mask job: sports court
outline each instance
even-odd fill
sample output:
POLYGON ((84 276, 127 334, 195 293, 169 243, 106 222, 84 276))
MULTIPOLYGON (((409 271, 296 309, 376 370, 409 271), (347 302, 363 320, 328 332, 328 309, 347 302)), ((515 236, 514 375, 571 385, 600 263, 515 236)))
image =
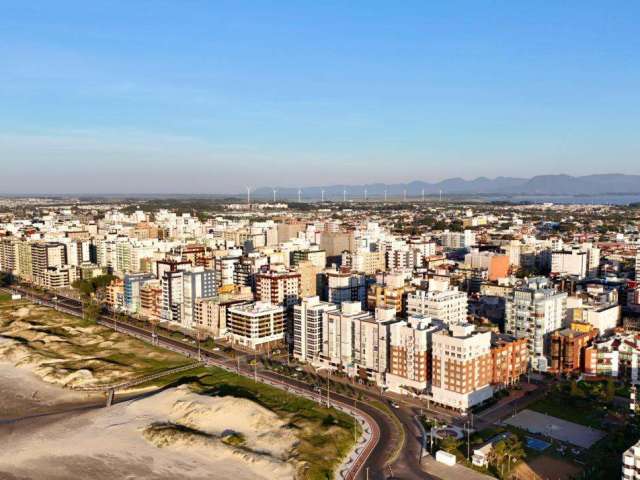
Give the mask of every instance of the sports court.
POLYGON ((605 432, 588 427, 530 410, 523 410, 514 416, 504 421, 504 423, 523 429, 531 433, 539 434, 584 448, 588 448, 596 442, 605 436, 605 432))

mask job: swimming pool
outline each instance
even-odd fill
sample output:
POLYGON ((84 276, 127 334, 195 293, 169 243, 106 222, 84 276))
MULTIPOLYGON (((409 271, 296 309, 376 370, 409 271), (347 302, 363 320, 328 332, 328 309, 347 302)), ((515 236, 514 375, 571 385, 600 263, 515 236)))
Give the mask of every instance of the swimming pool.
POLYGON ((551 445, 547 442, 542 440, 530 437, 526 437, 526 445, 527 447, 538 451, 542 451, 546 449, 551 445))

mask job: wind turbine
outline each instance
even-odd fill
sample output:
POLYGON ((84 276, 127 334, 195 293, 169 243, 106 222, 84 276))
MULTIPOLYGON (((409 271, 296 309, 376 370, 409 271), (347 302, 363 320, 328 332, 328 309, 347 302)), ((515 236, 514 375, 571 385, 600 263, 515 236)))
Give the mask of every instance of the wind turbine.
POLYGON ((440 190, 439 193, 439 200, 441 203, 442 199, 442 190, 440 190))
POLYGON ((407 199, 407 191, 406 188, 403 192, 403 198, 405 202, 407 199))
POLYGON ((299 204, 301 202, 301 198, 302 190, 300 187, 298 190, 298 200, 299 204))
POLYGON ((250 196, 251 188, 250 186, 246 186, 247 194, 247 205, 250 205, 250 196))
POLYGON ((273 201, 275 204, 276 200, 277 188, 276 190, 274 187, 273 192, 273 201))
POLYGON ((423 187, 422 192, 422 200, 424 203, 425 197, 425 190, 423 187))
POLYGON ((324 201, 325 190, 323 188, 321 191, 321 202, 325 202, 324 201))
POLYGON ((384 200, 386 203, 387 199, 387 190, 385 187, 384 194, 384 200))
POLYGON ((367 199, 367 190, 365 187, 364 192, 364 200, 366 203, 367 199))
POLYGON ((346 197, 347 193, 346 189, 343 189, 343 202, 346 202, 346 197))

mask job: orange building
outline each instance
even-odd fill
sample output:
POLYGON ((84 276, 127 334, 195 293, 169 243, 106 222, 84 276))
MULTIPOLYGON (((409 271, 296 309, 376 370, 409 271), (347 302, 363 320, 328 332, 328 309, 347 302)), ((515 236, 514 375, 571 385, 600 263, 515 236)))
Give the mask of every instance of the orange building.
POLYGON ((140 288, 140 311, 142 316, 154 320, 158 320, 161 318, 162 302, 162 288, 159 283, 155 284, 147 283, 140 288))
POLYGON ((489 261, 488 278, 489 281, 497 281, 498 279, 507 277, 509 273, 509 257, 506 255, 493 255, 489 261))
POLYGON ((521 376, 527 372, 529 357, 529 353, 526 338, 517 338, 504 334, 493 334, 491 340, 492 376, 491 384, 497 387, 506 387, 517 382, 521 376))
POLYGON ((549 371, 555 373, 569 373, 577 371, 584 371, 585 367, 585 354, 586 350, 593 342, 598 335, 598 330, 594 328, 589 329, 583 324, 572 324, 573 327, 554 332, 551 336, 551 343, 550 350, 551 362, 549 371))

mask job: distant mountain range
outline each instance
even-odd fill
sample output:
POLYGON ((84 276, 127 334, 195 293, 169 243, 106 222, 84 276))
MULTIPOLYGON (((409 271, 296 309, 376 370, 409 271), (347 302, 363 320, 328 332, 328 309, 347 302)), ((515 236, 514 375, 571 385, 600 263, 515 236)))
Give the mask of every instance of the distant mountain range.
MULTIPOLYGON (((348 198, 363 198, 366 188, 368 198, 383 198, 386 191, 389 198, 403 196, 405 191, 408 197, 422 196, 423 189, 425 195, 462 195, 472 194, 527 195, 582 195, 623 194, 640 194, 640 175, 608 174, 600 174, 577 177, 568 175, 544 175, 528 178, 498 177, 494 179, 480 177, 473 180, 465 180, 461 178, 453 178, 434 183, 415 181, 407 183, 385 184, 379 183, 359 185, 337 185, 306 187, 302 188, 302 198, 321 198, 323 189, 326 200, 343 198, 345 190, 348 198)), ((252 192, 253 198, 273 198, 273 188, 277 190, 277 199, 296 199, 298 195, 298 187, 273 186, 275 187, 261 187, 252 192)))

